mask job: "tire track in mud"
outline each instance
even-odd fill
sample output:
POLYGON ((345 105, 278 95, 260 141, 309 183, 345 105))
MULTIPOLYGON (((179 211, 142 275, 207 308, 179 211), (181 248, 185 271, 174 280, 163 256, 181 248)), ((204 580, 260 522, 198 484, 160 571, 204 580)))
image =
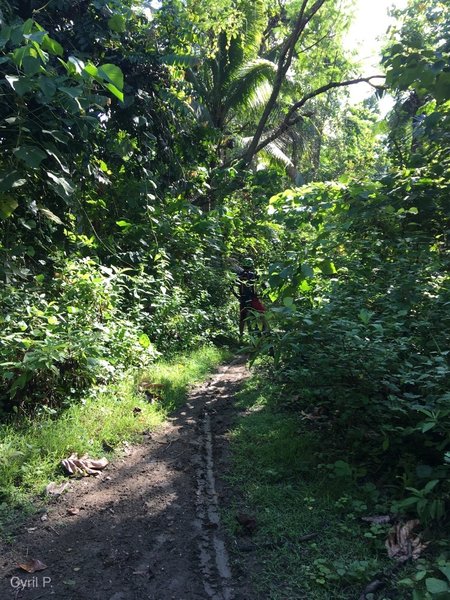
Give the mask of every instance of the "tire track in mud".
POLYGON ((211 416, 206 411, 203 417, 202 438, 203 463, 197 472, 197 515, 200 521, 201 533, 199 547, 199 554, 205 592, 213 600, 232 600, 233 594, 231 579, 231 572, 227 550, 223 538, 219 533, 220 525, 220 518, 217 494, 215 484, 213 450, 213 437, 211 427, 211 416))
POLYGON ((199 555, 200 565, 206 597, 212 600, 231 600, 235 597, 229 558, 221 526, 218 494, 216 490, 214 432, 215 421, 218 417, 221 423, 224 403, 232 401, 232 396, 242 382, 248 375, 242 358, 237 358, 217 377, 212 380, 205 395, 205 406, 198 429, 200 439, 201 461, 194 459, 197 463, 196 474, 197 487, 196 492, 196 504, 199 532, 199 555))

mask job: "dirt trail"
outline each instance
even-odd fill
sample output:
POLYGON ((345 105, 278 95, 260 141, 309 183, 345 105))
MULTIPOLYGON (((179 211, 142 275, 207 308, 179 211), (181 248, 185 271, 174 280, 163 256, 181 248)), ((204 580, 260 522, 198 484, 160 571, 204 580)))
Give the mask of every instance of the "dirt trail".
POLYGON ((0 600, 33 600, 51 598, 57 600, 242 600, 248 596, 237 589, 233 581, 219 515, 219 502, 223 487, 216 480, 217 471, 227 460, 226 432, 233 414, 232 397, 248 374, 243 360, 237 359, 232 364, 222 367, 209 380, 192 391, 185 406, 172 416, 162 428, 146 436, 143 444, 129 448, 126 454, 108 467, 98 479, 92 477, 71 482, 69 490, 48 506, 48 520, 42 520, 42 512, 25 525, 10 546, 0 546, 0 600), (40 559, 49 567, 45 570, 31 575, 18 570, 16 565, 27 557, 40 559))

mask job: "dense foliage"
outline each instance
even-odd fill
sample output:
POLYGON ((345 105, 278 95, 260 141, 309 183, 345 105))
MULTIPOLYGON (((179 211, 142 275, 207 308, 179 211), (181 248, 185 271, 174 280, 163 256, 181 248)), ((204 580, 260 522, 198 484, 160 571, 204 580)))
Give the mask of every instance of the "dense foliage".
POLYGON ((0 222, 0 410, 6 418, 11 412, 56 411, 76 402, 85 388, 116 378, 127 369, 146 365, 160 355, 210 342, 223 343, 233 337, 236 309, 230 297, 234 266, 246 254, 255 257, 265 288, 271 332, 249 341, 254 351, 274 358, 274 376, 286 392, 284 406, 292 410, 323 409, 336 443, 336 455, 354 476, 393 488, 394 510, 416 512, 425 523, 442 524, 449 501, 449 256, 450 20, 446 3, 411 0, 406 10, 398 11, 381 59, 386 75, 369 78, 380 96, 388 90, 396 102, 385 123, 380 123, 375 96, 358 106, 349 106, 344 88, 363 79, 341 44, 349 23, 349 5, 329 0, 293 2, 210 0, 207 9, 199 2, 163 1, 157 8, 129 0, 25 2, 11 0, 0 3, 0 222))
MULTIPOLYGON (((450 430, 449 357, 450 256, 447 237, 450 229, 449 176, 449 132, 450 89, 448 85, 449 46, 448 41, 449 14, 442 5, 428 8, 421 3, 415 3, 401 15, 403 21, 386 47, 383 60, 387 70, 387 82, 396 95, 388 141, 392 148, 392 165, 382 176, 368 180, 319 183, 287 190, 271 198, 268 213, 269 222, 278 224, 279 251, 268 267, 269 299, 277 304, 271 310, 272 334, 255 343, 260 352, 274 352, 277 375, 285 391, 284 405, 303 414, 327 415, 327 433, 333 441, 333 466, 361 481, 373 481, 379 489, 391 489, 392 511, 418 515, 422 523, 443 526, 449 507, 450 430)), ((416 598, 435 597, 432 592, 449 590, 442 578, 435 588, 409 581, 416 598)))

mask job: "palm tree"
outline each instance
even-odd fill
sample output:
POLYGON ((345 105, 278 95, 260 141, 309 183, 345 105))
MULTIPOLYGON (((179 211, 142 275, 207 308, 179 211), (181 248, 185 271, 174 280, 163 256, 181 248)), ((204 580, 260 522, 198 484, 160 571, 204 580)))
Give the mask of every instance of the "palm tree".
MULTIPOLYGON (((183 84, 187 83, 189 87, 189 98, 181 102, 178 96, 170 92, 165 92, 165 97, 172 105, 190 113, 197 123, 213 130, 217 141, 217 153, 221 164, 228 163, 235 157, 242 154, 251 142, 253 132, 261 111, 266 104, 271 95, 277 70, 277 64, 269 59, 264 41, 264 33, 268 26, 268 18, 263 2, 260 1, 247 6, 245 26, 239 35, 229 39, 225 31, 220 33, 217 40, 216 49, 213 54, 202 58, 200 49, 189 54, 171 54, 163 57, 163 62, 167 65, 175 65, 181 69, 183 84)), ((267 145, 261 154, 266 161, 283 166, 291 179, 297 184, 301 183, 302 179, 294 163, 288 155, 290 149, 298 140, 298 133, 288 131, 285 135, 267 145)))

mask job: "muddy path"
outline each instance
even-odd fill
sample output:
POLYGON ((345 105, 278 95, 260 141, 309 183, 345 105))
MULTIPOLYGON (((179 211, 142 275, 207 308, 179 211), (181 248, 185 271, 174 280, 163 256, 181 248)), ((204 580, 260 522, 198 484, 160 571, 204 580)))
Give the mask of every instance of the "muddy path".
POLYGON ((11 543, 0 546, 0 600, 35 600, 49 598, 56 600, 243 600, 252 596, 235 583, 230 567, 225 536, 220 520, 221 494, 227 493, 218 476, 227 463, 229 450, 226 435, 233 418, 233 396, 248 375, 244 360, 238 359, 221 367, 209 380, 193 389, 186 404, 157 431, 143 436, 143 444, 130 447, 97 478, 92 477, 72 481, 64 494, 51 502, 44 513, 37 514, 23 526, 11 543), (38 559, 47 565, 47 569, 30 575, 19 570, 16 564, 28 558, 38 559))

